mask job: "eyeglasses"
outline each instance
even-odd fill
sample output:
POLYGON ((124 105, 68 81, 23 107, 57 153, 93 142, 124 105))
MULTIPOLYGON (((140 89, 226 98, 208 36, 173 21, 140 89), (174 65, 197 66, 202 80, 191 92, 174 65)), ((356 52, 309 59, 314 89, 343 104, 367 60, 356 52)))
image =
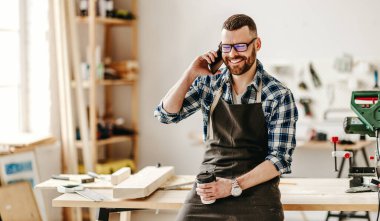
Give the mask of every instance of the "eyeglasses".
POLYGON ((232 49, 233 48, 238 52, 243 52, 247 51, 249 45, 254 42, 257 38, 253 38, 249 43, 245 43, 229 44, 220 44, 220 50, 224 53, 229 53, 232 49))

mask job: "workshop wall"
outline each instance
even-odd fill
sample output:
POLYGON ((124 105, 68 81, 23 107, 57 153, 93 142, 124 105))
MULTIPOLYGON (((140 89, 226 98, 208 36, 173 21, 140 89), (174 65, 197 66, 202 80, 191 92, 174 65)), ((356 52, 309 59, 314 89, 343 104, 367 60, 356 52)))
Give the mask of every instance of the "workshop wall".
MULTIPOLYGON (((258 27, 258 33, 262 40, 262 50, 257 55, 268 71, 278 77, 292 89, 297 100, 303 97, 310 97, 313 101, 314 118, 306 117, 302 105, 298 104, 300 111, 300 122, 297 132, 297 139, 305 139, 310 126, 318 122, 324 127, 323 116, 328 107, 349 109, 349 99, 352 89, 372 89, 373 79, 369 64, 378 65, 380 58, 380 30, 379 1, 373 0, 358 1, 352 0, 342 0, 323 2, 316 0, 306 1, 298 0, 276 1, 271 0, 267 1, 187 0, 188 1, 162 0, 156 1, 143 0, 139 2, 139 50, 141 69, 140 144, 140 167, 160 162, 165 165, 175 165, 177 174, 193 174, 197 172, 203 153, 203 146, 195 139, 190 139, 189 134, 201 134, 202 120, 200 112, 176 125, 162 125, 153 116, 153 110, 171 86, 179 79, 183 72, 195 57, 216 47, 220 39, 220 32, 222 24, 226 18, 235 13, 244 13, 253 17, 258 27), (358 64, 352 68, 352 72, 344 73, 334 70, 334 61, 345 53, 351 55, 358 64), (322 87, 318 88, 313 85, 308 68, 309 62, 312 62, 322 82, 322 87), (309 91, 303 92, 298 90, 298 83, 304 80, 308 85, 309 91), (331 100, 333 94, 335 99, 331 100)), ((339 133, 343 123, 338 120, 326 123, 330 131, 339 133)), ((297 158, 307 159, 313 155, 301 151, 297 158)), ((319 162, 328 162, 332 159, 321 153, 319 162)), ((305 170, 298 172, 305 175, 305 170)))

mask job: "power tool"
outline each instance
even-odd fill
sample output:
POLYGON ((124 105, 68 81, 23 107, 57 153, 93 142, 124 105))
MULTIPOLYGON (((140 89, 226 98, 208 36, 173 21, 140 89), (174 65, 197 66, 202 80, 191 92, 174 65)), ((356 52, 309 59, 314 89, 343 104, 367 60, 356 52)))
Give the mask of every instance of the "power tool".
MULTIPOLYGON (((346 117, 344 120, 344 129, 347 134, 354 134, 367 135, 371 137, 376 137, 377 140, 379 136, 378 134, 380 130, 380 103, 378 102, 380 97, 380 91, 353 91, 351 99, 351 109, 356 113, 357 117, 346 117)), ((363 185, 363 176, 369 176, 374 178, 372 183, 377 185, 376 182, 379 179, 380 171, 379 163, 380 159, 379 148, 377 144, 376 151, 376 165, 373 165, 373 167, 350 167, 349 176, 354 177, 350 182, 350 187, 354 187, 363 185), (375 179, 377 174, 377 180, 375 179)), ((337 155, 335 153, 335 160, 335 164, 337 155)), ((336 144, 334 141, 334 148, 336 144)))

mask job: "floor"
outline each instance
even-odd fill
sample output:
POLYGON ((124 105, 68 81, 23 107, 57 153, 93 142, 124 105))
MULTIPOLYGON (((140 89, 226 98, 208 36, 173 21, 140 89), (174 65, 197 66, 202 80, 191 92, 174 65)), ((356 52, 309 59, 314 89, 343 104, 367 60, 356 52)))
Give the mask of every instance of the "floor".
MULTIPOLYGON (((132 221, 144 221, 148 220, 163 221, 175 221, 175 216, 177 211, 164 210, 156 211, 151 210, 149 211, 138 211, 132 213, 132 221)), ((285 211, 285 221, 324 221, 326 218, 327 212, 311 212, 285 211)), ((110 220, 115 221, 119 220, 119 214, 113 214, 110 216, 110 220)), ((372 212, 370 215, 372 221, 376 219, 376 212, 372 212)), ((357 221, 362 221, 366 219, 356 219, 350 218, 352 219, 346 219, 344 220, 357 221)), ((337 221, 339 218, 330 218, 329 221, 337 221)), ((360 212, 357 214, 364 214, 364 212, 360 212)))

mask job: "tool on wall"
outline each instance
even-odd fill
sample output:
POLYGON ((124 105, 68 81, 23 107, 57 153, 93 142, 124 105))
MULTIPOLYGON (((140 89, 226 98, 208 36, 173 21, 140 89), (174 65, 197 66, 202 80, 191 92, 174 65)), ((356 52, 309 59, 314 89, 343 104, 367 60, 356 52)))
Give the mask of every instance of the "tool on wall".
POLYGON ((309 66, 309 68, 312 79, 314 86, 317 88, 321 87, 322 85, 321 81, 316 71, 315 72, 315 68, 314 68, 312 63, 310 63, 309 66))

